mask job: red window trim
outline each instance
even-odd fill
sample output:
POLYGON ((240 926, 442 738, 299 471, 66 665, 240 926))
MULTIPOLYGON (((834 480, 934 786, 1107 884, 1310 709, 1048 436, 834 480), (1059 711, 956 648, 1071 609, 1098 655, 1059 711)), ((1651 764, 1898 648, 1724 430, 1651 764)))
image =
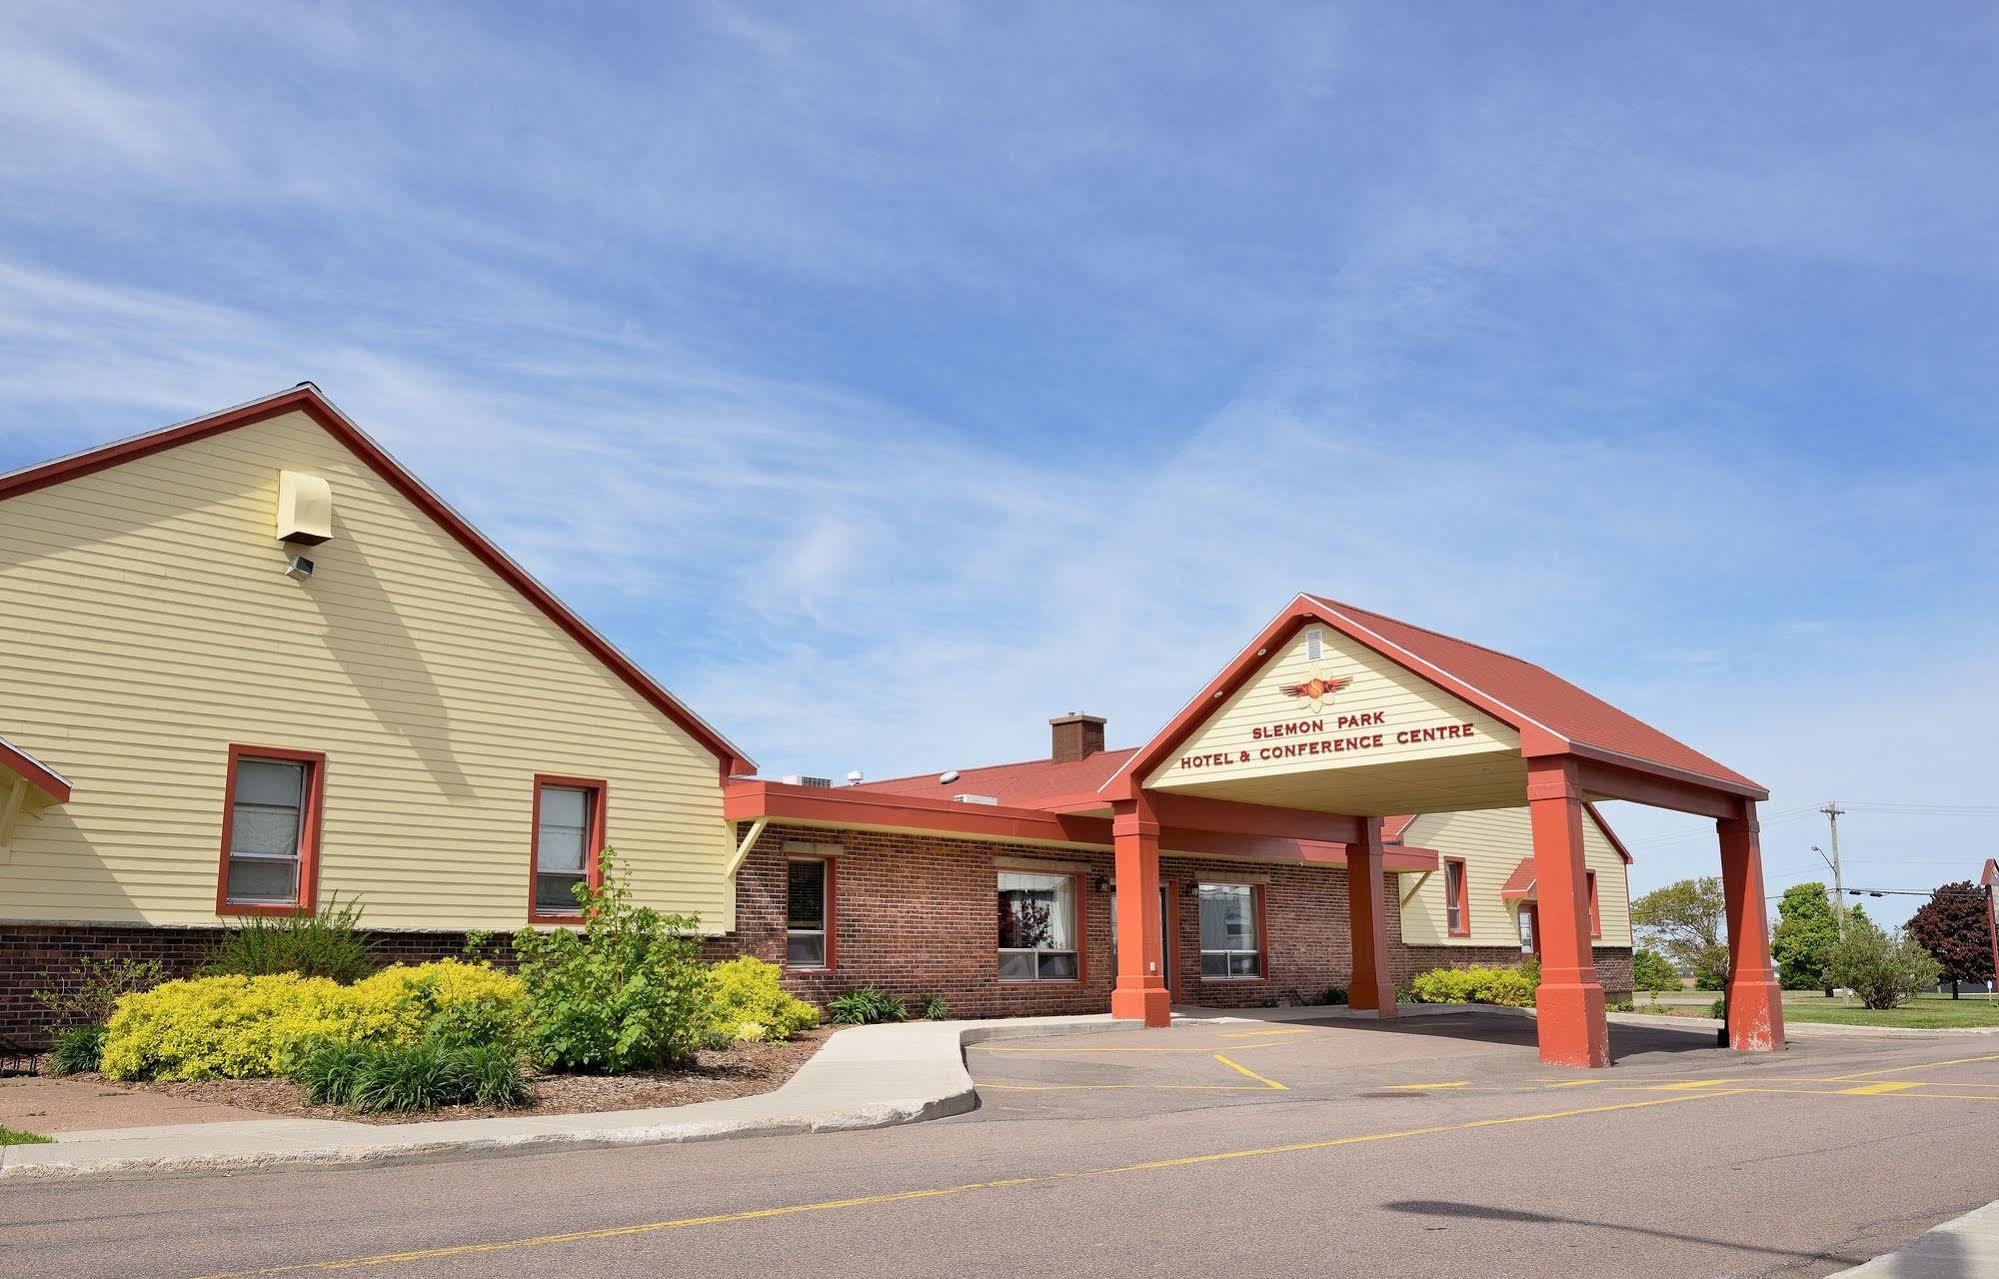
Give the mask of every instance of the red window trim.
POLYGON ((1197 879, 1193 881, 1197 903, 1196 926, 1198 933, 1198 911, 1199 889, 1203 886, 1249 887, 1252 893, 1252 905, 1256 916, 1257 932, 1258 972, 1253 976, 1235 976, 1209 977, 1197 961, 1195 967, 1197 983, 1240 984, 1270 981, 1269 965, 1268 926, 1265 884, 1241 880, 1197 879))
POLYGON ((1454 937, 1468 937, 1471 933, 1468 868, 1464 858, 1444 858, 1445 876, 1445 887, 1447 895, 1447 911, 1446 915, 1447 935, 1454 937), (1459 867, 1457 901, 1459 925, 1454 928, 1449 925, 1449 910, 1450 874, 1448 868, 1452 865, 1459 867))
POLYGON ((837 857, 831 854, 813 853, 787 854, 786 945, 781 966, 787 971, 803 973, 828 973, 837 971, 837 857), (824 888, 824 926, 825 940, 823 965, 794 967, 788 960, 789 913, 788 908, 788 877, 790 864, 807 861, 819 862, 825 866, 824 888))
POLYGON ((1591 928, 1590 936, 1593 940, 1602 938, 1602 929, 1599 905, 1597 872, 1592 869, 1586 869, 1585 873, 1588 896, 1591 928))
POLYGON ((582 921, 581 911, 541 912, 537 906, 537 848, 541 794, 546 785, 593 791, 591 825, 586 844, 586 880, 593 889, 601 885, 599 854, 606 843, 608 787, 604 780, 537 773, 533 778, 533 797, 528 848, 528 922, 574 924, 582 921))
POLYGON ((1054 876, 1066 875, 1074 881, 1077 976, 1072 978, 1003 979, 998 974, 997 965, 998 948, 996 931, 993 954, 995 958, 994 983, 1005 987, 1082 986, 1088 981, 1088 879, 1084 873, 1051 869, 1043 871, 1025 869, 1023 864, 1009 866, 995 866, 993 880, 997 892, 997 875, 1011 871, 1018 873, 1043 874, 1054 876))
POLYGON ((280 917, 316 911, 326 759, 324 753, 232 743, 228 749, 216 892, 216 913, 220 916, 280 917), (304 763, 308 766, 305 805, 300 821, 298 883, 298 898, 296 904, 234 903, 227 898, 228 869, 233 828, 233 814, 239 761, 246 758, 304 763))

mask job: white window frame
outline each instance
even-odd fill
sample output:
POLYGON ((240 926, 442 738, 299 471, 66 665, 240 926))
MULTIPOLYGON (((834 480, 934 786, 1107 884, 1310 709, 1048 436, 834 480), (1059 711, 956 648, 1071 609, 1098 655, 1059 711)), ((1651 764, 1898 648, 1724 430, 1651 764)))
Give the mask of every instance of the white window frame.
POLYGON ((1075 946, 1064 948, 996 947, 996 954, 1003 963, 1006 956, 1032 956, 1032 976, 1006 976, 1002 967, 998 980, 1003 983, 1026 985, 1047 982, 1080 982, 1083 978, 1081 885, 1076 875, 1071 872, 1000 869, 995 876, 996 894, 1004 890, 1001 886, 1007 876, 1068 881, 1069 935, 1075 942, 1075 946), (1048 958, 1067 957, 1072 961, 1072 971, 1068 973, 1044 974, 1043 967, 1048 958))
POLYGON ((784 967, 791 971, 815 972, 832 971, 831 938, 830 926, 834 918, 832 904, 834 873, 831 857, 826 856, 788 855, 786 859, 786 946, 784 967), (790 876, 792 867, 804 863, 817 864, 820 868, 820 915, 821 927, 817 929, 797 929, 790 925, 790 876), (791 945, 794 939, 817 938, 819 942, 819 962, 810 964, 795 963, 791 957, 791 945))
POLYGON ((1201 981, 1208 982, 1265 980, 1263 946, 1265 924, 1259 884, 1223 881, 1201 881, 1196 886, 1196 934, 1201 943, 1201 981), (1199 913, 1210 889, 1241 889, 1248 895, 1252 930, 1252 945, 1248 949, 1207 947, 1200 926, 1199 913), (1225 966, 1229 971, 1222 975, 1212 975, 1207 972, 1206 960, 1211 955, 1226 956, 1225 966), (1250 973, 1235 973, 1234 957, 1249 954, 1255 961, 1255 971, 1250 973))
POLYGON ((232 768, 239 779, 244 765, 273 765, 297 771, 298 787, 292 850, 288 855, 240 851, 233 845, 240 832, 239 815, 244 808, 269 808, 273 806, 244 800, 239 791, 232 796, 230 817, 232 836, 223 873, 223 896, 227 905, 255 907, 300 907, 304 899, 305 849, 310 835, 307 829, 314 783, 314 765, 311 761, 245 753, 236 756, 232 768), (239 861, 272 865, 289 865, 292 869, 292 891, 289 896, 273 897, 238 895, 229 891, 232 867, 239 861))

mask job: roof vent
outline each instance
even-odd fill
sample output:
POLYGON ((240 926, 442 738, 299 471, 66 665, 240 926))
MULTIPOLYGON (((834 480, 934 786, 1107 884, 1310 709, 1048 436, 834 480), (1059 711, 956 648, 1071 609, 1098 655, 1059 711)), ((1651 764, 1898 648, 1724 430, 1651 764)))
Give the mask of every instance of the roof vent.
POLYGON ((329 484, 323 477, 306 472, 281 470, 279 474, 276 532, 278 540, 306 545, 319 545, 332 537, 332 499, 329 484))
POLYGON ((793 774, 782 777, 783 784, 813 788, 830 789, 833 785, 832 780, 828 778, 793 774))
POLYGON ((938 778, 939 784, 947 784, 957 781, 960 775, 957 770, 950 770, 941 774, 938 778))
POLYGON ((1315 626, 1307 629, 1305 636, 1306 657, 1308 661, 1316 663, 1322 660, 1323 654, 1323 633, 1321 628, 1315 626))
POLYGON ((999 800, 994 796, 971 794, 960 794, 953 797, 954 801, 959 803, 992 806, 998 806, 999 800))
POLYGON ((862 771, 858 770, 852 770, 846 776, 847 784, 851 786, 858 786, 863 782, 864 778, 862 771))
POLYGON ((1105 749, 1105 718, 1071 712, 1049 720, 1052 729, 1051 760, 1057 763, 1077 762, 1105 749))

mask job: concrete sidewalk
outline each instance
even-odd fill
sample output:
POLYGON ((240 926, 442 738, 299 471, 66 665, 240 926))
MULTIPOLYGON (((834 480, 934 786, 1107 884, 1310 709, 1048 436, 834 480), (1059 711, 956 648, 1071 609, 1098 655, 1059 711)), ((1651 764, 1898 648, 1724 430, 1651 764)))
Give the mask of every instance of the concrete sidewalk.
POLYGON ((1097 1015, 980 1021, 917 1022, 842 1029, 781 1088, 766 1094, 673 1107, 581 1114, 505 1117, 379 1125, 307 1117, 58 1133, 52 1144, 0 1147, 0 1183, 90 1175, 255 1170, 293 1165, 353 1163, 576 1146, 644 1144, 891 1126, 969 1111, 979 1103, 963 1059, 963 1045, 995 1039, 1139 1029, 1138 1023, 1097 1015))
POLYGON ((1999 1274, 1999 1201, 1931 1229, 1905 1248, 1883 1255, 1860 1266, 1838 1272, 1829 1279, 1968 1279, 1999 1274))

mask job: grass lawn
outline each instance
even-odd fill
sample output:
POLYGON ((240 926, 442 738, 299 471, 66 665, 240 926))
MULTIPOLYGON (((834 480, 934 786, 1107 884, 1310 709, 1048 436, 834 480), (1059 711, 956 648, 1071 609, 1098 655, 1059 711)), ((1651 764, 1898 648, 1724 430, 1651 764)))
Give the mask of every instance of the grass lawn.
MULTIPOLYGON (((1921 1029, 1999 1026, 1999 1002, 1988 1002, 1982 990, 1975 996, 1967 992, 1964 998, 1954 1001, 1947 996, 1926 995, 1896 1009, 1883 1011, 1868 1010, 1856 1002, 1826 997, 1820 992, 1783 991, 1784 1014, 1787 1022, 1902 1027, 1921 1029)), ((1701 992, 1698 1002, 1690 997, 1654 1006, 1643 993, 1636 999, 1634 1011, 1704 1017, 1715 993, 1701 992)))
POLYGON ((46 1136, 0 1126, 0 1146, 49 1143, 53 1140, 46 1136))

